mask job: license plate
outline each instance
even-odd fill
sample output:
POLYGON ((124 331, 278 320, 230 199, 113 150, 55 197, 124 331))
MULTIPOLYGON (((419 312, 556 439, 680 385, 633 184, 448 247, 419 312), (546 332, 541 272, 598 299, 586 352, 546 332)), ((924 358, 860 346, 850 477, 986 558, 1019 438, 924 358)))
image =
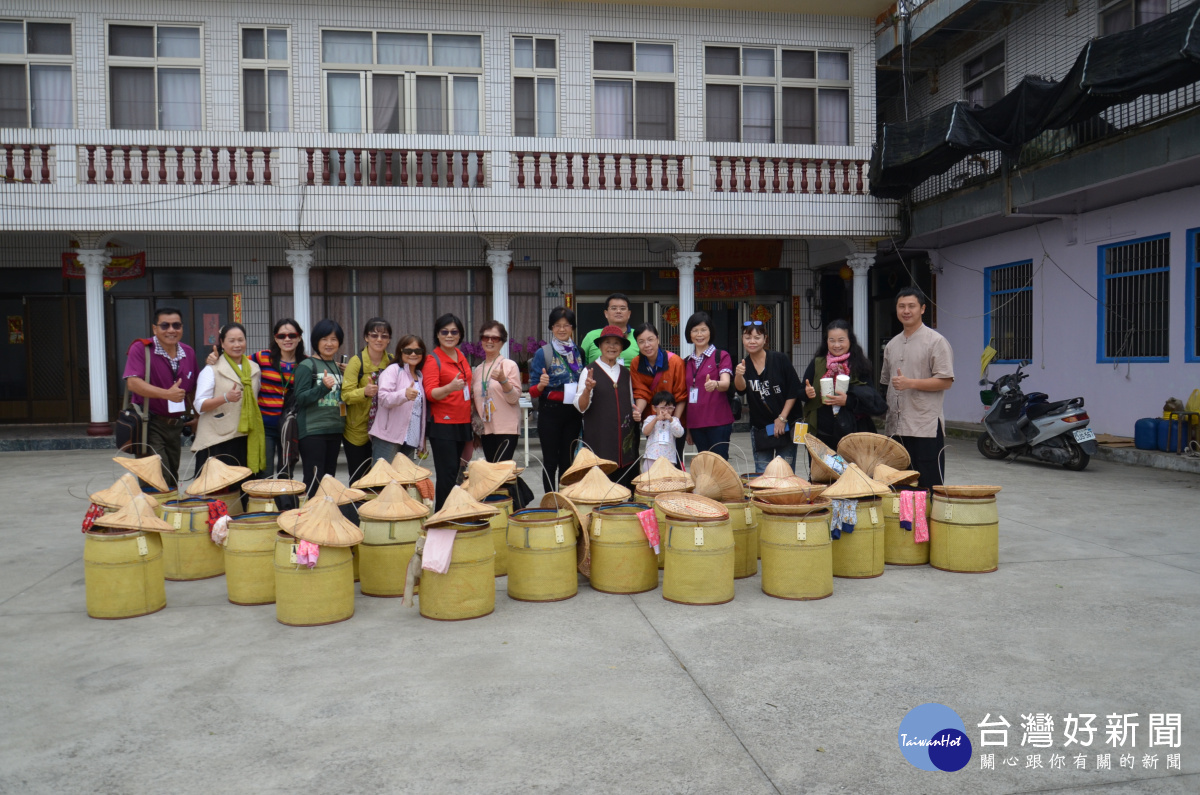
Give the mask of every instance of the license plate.
POLYGON ((1074 438, 1076 442, 1081 442, 1092 441, 1096 439, 1094 432, 1088 428, 1073 431, 1074 438))

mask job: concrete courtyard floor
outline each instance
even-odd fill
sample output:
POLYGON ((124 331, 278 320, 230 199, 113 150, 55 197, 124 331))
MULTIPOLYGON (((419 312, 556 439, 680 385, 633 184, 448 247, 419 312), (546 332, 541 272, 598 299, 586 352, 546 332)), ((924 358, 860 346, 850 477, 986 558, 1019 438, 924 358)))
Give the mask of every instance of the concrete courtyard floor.
POLYGON ((96 621, 85 614, 81 494, 110 484, 120 471, 104 450, 0 454, 0 793, 246 792, 913 793, 1016 792, 1197 793, 1200 787, 1200 477, 1096 461, 1082 474, 1033 463, 986 462, 968 441, 950 440, 949 482, 1001 484, 1000 571, 980 576, 889 566, 881 579, 836 581, 832 598, 814 602, 781 601, 762 594, 759 576, 737 581, 735 601, 719 607, 688 607, 665 602, 658 591, 631 597, 594 593, 582 579, 577 598, 547 605, 512 601, 498 578, 495 614, 476 621, 430 622, 396 600, 357 596, 354 619, 333 626, 299 629, 277 624, 273 606, 237 607, 227 601, 224 579, 168 584, 166 610, 128 621, 96 621), (908 710, 927 701, 945 704, 961 715, 975 749, 970 764, 956 773, 925 772, 908 765, 897 746, 897 728, 908 710), (1098 730, 1080 771, 1061 731, 1066 714, 1095 713, 1098 730), (1148 748, 1150 713, 1182 714, 1182 746, 1148 748), (1049 713, 1054 719, 1053 748, 1022 747, 1022 714, 1049 713), (1106 745, 1105 715, 1137 713, 1136 748, 1106 745), (1011 722, 1007 748, 980 748, 978 724, 988 715, 1011 722), (981 750, 997 754, 995 770, 981 769, 981 750), (1096 753, 1111 753, 1112 770, 1097 770, 1096 753), (1066 770, 1051 766, 1052 752, 1066 756, 1066 770), (1168 769, 1168 754, 1180 754, 1181 769, 1168 769), (1136 767, 1120 768, 1120 756, 1131 753, 1136 767))

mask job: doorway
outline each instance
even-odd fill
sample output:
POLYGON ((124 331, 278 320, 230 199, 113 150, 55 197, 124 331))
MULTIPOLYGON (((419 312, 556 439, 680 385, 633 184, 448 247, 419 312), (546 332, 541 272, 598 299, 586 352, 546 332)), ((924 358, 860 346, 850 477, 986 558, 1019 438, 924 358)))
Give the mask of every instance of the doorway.
POLYGON ((0 360, 0 421, 41 423, 58 422, 82 423, 89 421, 90 415, 85 303, 82 297, 58 295, 0 298, 0 307, 7 319, 8 333, 0 360))

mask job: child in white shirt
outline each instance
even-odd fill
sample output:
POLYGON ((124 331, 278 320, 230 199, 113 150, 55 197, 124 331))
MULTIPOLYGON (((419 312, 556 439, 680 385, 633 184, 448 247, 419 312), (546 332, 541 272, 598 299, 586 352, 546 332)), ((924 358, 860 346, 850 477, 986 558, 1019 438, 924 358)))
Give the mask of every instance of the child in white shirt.
POLYGON ((676 404, 671 392, 663 390, 655 394, 652 399, 653 414, 649 415, 643 423, 643 434, 648 440, 643 458, 642 472, 646 472, 657 458, 664 457, 674 464, 678 464, 676 445, 674 440, 684 436, 685 431, 678 419, 673 416, 676 404))

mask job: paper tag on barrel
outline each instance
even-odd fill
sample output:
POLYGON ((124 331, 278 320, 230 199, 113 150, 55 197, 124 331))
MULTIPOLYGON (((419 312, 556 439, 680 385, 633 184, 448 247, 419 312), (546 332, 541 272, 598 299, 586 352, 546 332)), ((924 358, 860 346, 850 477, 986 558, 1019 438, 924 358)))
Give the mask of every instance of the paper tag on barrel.
POLYGON ((564 526, 561 524, 557 524, 554 526, 555 538, 556 543, 560 544, 564 543, 565 536, 564 535, 564 526))
POLYGON ((945 520, 950 521, 953 515, 953 507, 952 503, 946 503, 944 508, 945 520))
POLYGON ((869 508, 870 521, 872 525, 878 525, 878 520, 877 511, 876 507, 873 506, 869 508))
POLYGON ((264 507, 264 512, 277 512, 276 506, 273 500, 268 500, 264 507))
POLYGON ((702 527, 696 527, 694 530, 694 544, 697 546, 704 546, 704 531, 702 527))
POLYGON ((298 545, 293 543, 290 547, 290 562, 293 564, 297 564, 298 545))
POLYGON ((895 514, 899 514, 900 510, 900 497, 892 497, 892 507, 891 511, 895 514))
POLYGON ((601 516, 593 514, 591 525, 592 527, 594 537, 599 538, 601 529, 601 516))
POLYGON ((744 517, 745 523, 748 527, 753 524, 753 511, 751 507, 748 506, 744 508, 744 517))
POLYGON ((138 552, 139 556, 146 556, 148 553, 148 547, 146 539, 143 535, 137 538, 137 544, 138 552))
POLYGON ((182 527, 182 522, 183 518, 182 513, 176 512, 173 516, 173 525, 176 530, 180 530, 182 527))
POLYGON ((805 541, 807 534, 807 526, 806 522, 797 522, 797 541, 805 541))

